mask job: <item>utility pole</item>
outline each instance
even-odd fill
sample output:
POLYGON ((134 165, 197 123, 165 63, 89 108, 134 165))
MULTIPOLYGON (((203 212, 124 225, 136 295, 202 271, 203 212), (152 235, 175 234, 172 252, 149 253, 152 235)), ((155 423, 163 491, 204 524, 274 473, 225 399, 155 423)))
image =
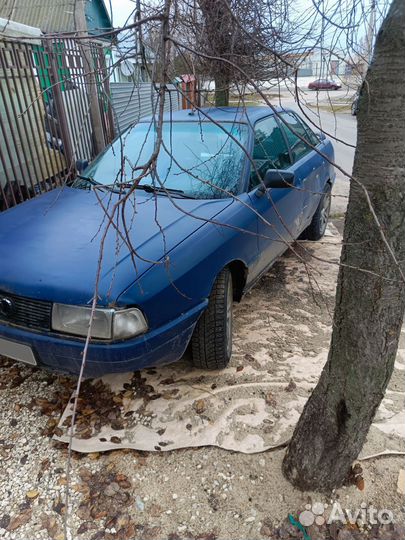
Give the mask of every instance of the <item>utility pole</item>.
POLYGON ((75 25, 77 37, 79 37, 78 44, 84 64, 84 76, 86 83, 89 101, 91 125, 92 125, 94 151, 97 156, 105 147, 104 132, 102 124, 97 89, 97 82, 95 74, 95 65, 92 56, 90 39, 82 39, 88 37, 87 23, 85 15, 85 5, 87 0, 76 0, 74 12, 75 25))

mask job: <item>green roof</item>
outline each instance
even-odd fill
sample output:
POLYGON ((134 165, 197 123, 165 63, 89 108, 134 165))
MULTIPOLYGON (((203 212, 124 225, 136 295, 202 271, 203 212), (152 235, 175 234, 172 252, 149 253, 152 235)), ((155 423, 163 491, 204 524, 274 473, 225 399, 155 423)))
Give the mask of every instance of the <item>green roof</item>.
MULTIPOLYGON (((66 32, 75 32, 74 13, 75 0, 2 0, 0 7, 0 17, 41 29, 43 33, 66 32)), ((108 30, 112 28, 111 21, 103 0, 87 0, 86 5, 86 16, 89 33, 94 35, 103 31, 102 28, 108 30)))

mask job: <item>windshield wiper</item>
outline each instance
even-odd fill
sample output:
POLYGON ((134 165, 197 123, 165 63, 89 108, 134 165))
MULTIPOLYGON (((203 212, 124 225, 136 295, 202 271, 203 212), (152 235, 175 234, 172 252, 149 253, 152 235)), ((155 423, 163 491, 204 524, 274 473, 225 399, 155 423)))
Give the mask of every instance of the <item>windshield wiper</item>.
POLYGON ((138 184, 135 189, 141 189, 149 193, 157 193, 162 194, 168 196, 168 194, 172 194, 184 198, 194 199, 195 197, 187 194, 182 190, 171 188, 162 187, 154 186, 150 184, 138 184))
POLYGON ((110 191, 114 193, 121 193, 117 190, 110 186, 104 185, 99 182, 95 181, 94 178, 81 175, 77 175, 76 179, 75 179, 71 185, 71 187, 81 189, 91 189, 92 186, 100 186, 100 190, 106 190, 110 191))
POLYGON ((99 183, 95 181, 92 177, 87 177, 79 174, 76 178, 71 185, 71 187, 81 189, 89 189, 93 186, 97 185, 101 185, 99 183))

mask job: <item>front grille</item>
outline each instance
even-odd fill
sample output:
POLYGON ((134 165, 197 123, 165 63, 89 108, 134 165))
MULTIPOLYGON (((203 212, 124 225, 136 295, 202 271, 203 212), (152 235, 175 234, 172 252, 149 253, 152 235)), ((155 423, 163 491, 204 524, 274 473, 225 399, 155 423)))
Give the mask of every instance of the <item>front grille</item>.
POLYGON ((50 302, 35 300, 6 293, 0 292, 0 321, 31 329, 50 331, 51 327, 51 319, 52 303, 50 302))

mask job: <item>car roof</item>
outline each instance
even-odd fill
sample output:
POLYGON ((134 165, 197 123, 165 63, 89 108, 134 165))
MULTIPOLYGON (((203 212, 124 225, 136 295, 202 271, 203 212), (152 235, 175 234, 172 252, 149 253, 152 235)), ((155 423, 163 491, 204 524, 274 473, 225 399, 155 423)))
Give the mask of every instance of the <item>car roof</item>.
MULTIPOLYGON (((207 121, 213 120, 217 122, 236 122, 253 124, 258 120, 273 114, 274 110, 277 112, 290 112, 290 110, 285 108, 277 107, 273 109, 268 106, 254 106, 252 107, 216 107, 202 108, 198 111, 189 109, 180 110, 164 113, 163 121, 180 121, 184 122, 207 121)), ((141 119, 140 122, 150 122, 154 117, 150 116, 141 119)))

